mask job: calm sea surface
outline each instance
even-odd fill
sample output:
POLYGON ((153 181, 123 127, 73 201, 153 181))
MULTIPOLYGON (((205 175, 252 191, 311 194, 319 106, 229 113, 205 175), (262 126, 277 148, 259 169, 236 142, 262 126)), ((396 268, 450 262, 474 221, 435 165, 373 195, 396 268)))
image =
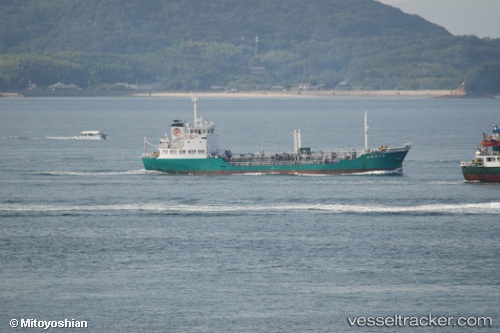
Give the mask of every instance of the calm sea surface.
MULTIPOLYGON (((396 316, 491 317, 491 328, 467 327, 460 332, 499 332, 500 324, 500 185, 464 183, 459 166, 461 160, 471 160, 483 132, 490 132, 493 123, 500 123, 500 100, 480 99, 465 100, 421 98, 200 99, 198 113, 217 124, 220 148, 229 148, 234 152, 287 151, 293 148, 292 130, 301 128, 303 145, 316 150, 363 148, 363 111, 368 111, 371 146, 413 144, 405 162, 403 175, 299 176, 268 175, 200 176, 176 176, 144 171, 141 161, 144 137, 155 143, 174 119, 193 119, 190 98, 46 98, 0 99, 0 332, 11 332, 10 319, 33 319, 49 321, 84 320, 88 322, 87 332, 408 332, 416 329, 390 326, 380 327, 350 327, 347 317, 396 316), (108 141, 75 140, 81 130, 101 130, 110 135, 108 141)), ((457 332, 457 326, 418 328, 418 332, 457 332)), ((45 332, 40 328, 25 331, 45 332)))

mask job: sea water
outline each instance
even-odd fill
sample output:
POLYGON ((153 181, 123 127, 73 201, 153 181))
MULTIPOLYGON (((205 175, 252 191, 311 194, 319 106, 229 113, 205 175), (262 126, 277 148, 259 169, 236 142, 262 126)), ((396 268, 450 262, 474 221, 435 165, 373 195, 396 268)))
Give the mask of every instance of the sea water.
MULTIPOLYGON (((472 159, 483 132, 490 132, 492 124, 500 122, 500 101, 491 99, 381 98, 200 98, 197 113, 217 124, 220 148, 230 148, 234 153, 285 152, 293 148, 293 129, 302 129, 302 145, 317 151, 363 149, 363 112, 368 111, 369 146, 412 144, 401 175, 292 176, 285 175, 179 176, 145 171, 141 162, 144 136, 156 143, 174 119, 193 120, 190 98, 112 98, 46 98, 0 99, 0 332, 19 331, 28 318, 40 321, 85 321, 89 327, 70 331, 107 332, 395 332, 416 330, 415 326, 397 327, 397 316, 419 319, 419 332, 456 332, 458 318, 491 318, 488 322, 459 329, 465 332, 496 332, 500 326, 500 185, 463 182, 459 161, 472 159), (81 130, 100 130, 109 135, 107 140, 77 140, 81 130), (440 327, 433 317, 455 318, 440 327)), ((41 327, 26 331, 44 331, 41 327)))

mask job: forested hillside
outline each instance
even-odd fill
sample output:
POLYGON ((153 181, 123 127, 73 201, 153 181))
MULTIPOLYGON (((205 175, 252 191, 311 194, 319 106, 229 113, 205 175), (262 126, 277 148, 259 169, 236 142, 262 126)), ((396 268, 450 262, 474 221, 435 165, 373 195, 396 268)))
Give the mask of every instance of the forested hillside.
POLYGON ((474 72, 475 80, 481 80, 478 69, 484 63, 493 63, 500 60, 500 39, 482 39, 472 36, 452 36, 443 28, 373 0, 93 0, 3 0, 0 5, 0 86, 2 90, 25 89, 30 82, 40 87, 46 87, 57 82, 73 83, 86 89, 101 89, 114 86, 115 82, 142 83, 158 83, 169 90, 206 90, 213 86, 288 86, 306 83, 333 88, 341 81, 348 81, 351 85, 366 89, 453 89, 474 72))

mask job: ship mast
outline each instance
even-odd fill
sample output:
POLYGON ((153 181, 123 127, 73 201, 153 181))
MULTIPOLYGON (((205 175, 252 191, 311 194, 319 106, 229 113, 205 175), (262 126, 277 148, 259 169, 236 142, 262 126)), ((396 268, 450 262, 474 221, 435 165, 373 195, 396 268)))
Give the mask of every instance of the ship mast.
POLYGON ((365 151, 368 151, 368 129, 367 117, 367 113, 365 110, 364 121, 364 131, 365 147, 365 151))
POLYGON ((297 132, 297 141, 298 151, 300 151, 301 147, 302 149, 301 136, 301 131, 300 128, 297 132))
POLYGON ((194 109, 194 128, 198 127, 197 126, 197 98, 196 96, 192 96, 192 101, 194 109))

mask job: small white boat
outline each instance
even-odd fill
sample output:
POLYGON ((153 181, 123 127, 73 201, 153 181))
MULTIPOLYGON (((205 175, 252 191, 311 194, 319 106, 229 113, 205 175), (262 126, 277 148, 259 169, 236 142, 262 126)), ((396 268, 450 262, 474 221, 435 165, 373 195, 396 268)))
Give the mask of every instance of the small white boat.
POLYGON ((83 131, 79 133, 78 139, 97 140, 102 140, 106 139, 107 135, 100 131, 83 131))

